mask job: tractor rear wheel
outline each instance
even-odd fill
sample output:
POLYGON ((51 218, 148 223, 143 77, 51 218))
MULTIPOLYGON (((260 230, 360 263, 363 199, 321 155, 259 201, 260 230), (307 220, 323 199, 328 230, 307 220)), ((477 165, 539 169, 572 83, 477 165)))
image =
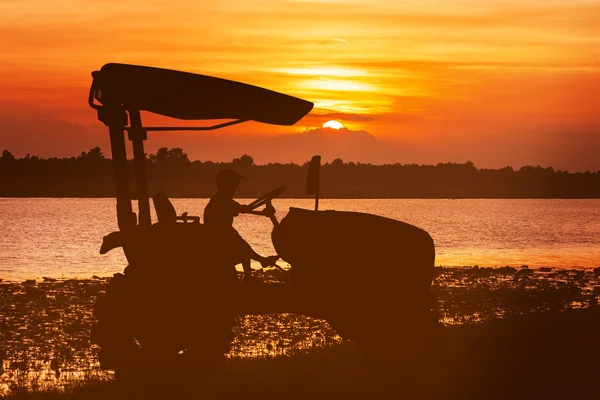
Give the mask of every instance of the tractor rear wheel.
POLYGON ((114 370, 116 378, 122 382, 139 386, 170 386, 175 387, 200 381, 208 375, 224 361, 233 337, 232 330, 235 321, 233 315, 215 315, 203 316, 202 310, 194 310, 193 304, 188 304, 181 309, 181 298, 171 299, 159 299, 164 293, 157 295, 156 291, 146 291, 129 277, 122 274, 115 274, 108 283, 106 294, 98 298, 94 312, 98 322, 92 328, 92 343, 99 345, 99 360, 102 369, 114 370), (202 318, 201 325, 189 314, 192 310, 197 312, 197 319, 202 318))

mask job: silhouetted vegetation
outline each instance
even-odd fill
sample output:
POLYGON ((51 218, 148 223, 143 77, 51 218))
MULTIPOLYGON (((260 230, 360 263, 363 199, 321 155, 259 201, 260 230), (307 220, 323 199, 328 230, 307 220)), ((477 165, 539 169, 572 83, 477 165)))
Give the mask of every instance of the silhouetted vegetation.
MULTIPOLYGON (((431 376, 421 377, 433 392, 403 398, 472 399, 597 398, 600 391, 596 377, 600 346, 596 345, 600 327, 598 297, 600 290, 600 271, 515 268, 438 268, 433 282, 434 308, 444 326, 444 344, 431 376)), ((132 394, 112 380, 112 374, 100 370, 97 361, 98 347, 89 343, 93 306, 96 297, 106 289, 107 279, 95 277, 87 280, 53 280, 0 283, 0 349, 0 382, 7 385, 0 392, 10 399, 60 399, 131 398, 132 394)), ((294 314, 271 314, 238 317, 230 359, 216 373, 188 394, 192 398, 280 398, 293 399, 316 398, 376 398, 387 393, 380 381, 375 384, 360 370, 354 343, 342 341, 325 321, 294 314)), ((258 272, 258 279, 267 284, 281 283, 287 274, 274 269, 258 272)), ((167 395, 154 393, 157 398, 185 398, 165 381, 167 395)), ((398 345, 396 331, 383 339, 391 349, 398 345)))
MULTIPOLYGON (((575 173, 536 166, 526 166, 516 170, 511 167, 499 169, 478 169, 471 161, 463 164, 451 163, 442 163, 435 165, 398 164, 376 165, 350 162, 346 163, 339 159, 324 165, 321 170, 322 197, 329 198, 600 198, 600 172, 579 172, 575 173)), ((217 172, 224 168, 232 168, 246 177, 238 192, 239 197, 257 197, 278 186, 287 186, 285 197, 305 198, 305 181, 308 165, 286 164, 276 164, 256 165, 251 156, 245 155, 226 163, 218 163, 210 161, 191 161, 181 148, 161 148, 154 154, 148 155, 148 179, 151 193, 161 189, 171 197, 208 197, 214 193, 214 178, 217 172)), ((43 159, 28 155, 22 158, 15 158, 8 150, 4 150, 0 159, 0 197, 110 197, 114 195, 112 161, 97 147, 76 157, 43 159)))

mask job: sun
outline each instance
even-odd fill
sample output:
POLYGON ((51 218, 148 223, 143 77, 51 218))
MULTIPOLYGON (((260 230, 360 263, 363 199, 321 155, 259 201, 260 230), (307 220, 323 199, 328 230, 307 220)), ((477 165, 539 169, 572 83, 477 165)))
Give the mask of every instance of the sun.
POLYGON ((334 120, 330 120, 323 124, 323 128, 329 128, 333 129, 338 130, 343 128, 343 125, 339 122, 334 120))

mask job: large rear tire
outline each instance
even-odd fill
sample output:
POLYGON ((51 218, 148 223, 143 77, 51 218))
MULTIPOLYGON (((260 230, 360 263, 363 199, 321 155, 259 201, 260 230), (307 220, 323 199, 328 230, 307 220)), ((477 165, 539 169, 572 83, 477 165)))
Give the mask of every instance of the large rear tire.
MULTIPOLYGON (((108 283, 106 293, 98 298, 94 312, 98 322, 92 328, 92 343, 99 345, 99 361, 102 369, 114 370, 116 378, 121 382, 138 386, 153 387, 162 386, 178 387, 203 380, 224 361, 232 339, 232 329, 235 321, 233 315, 221 315, 203 316, 202 310, 198 310, 196 318, 205 318, 202 325, 189 322, 195 317, 181 309, 181 299, 156 299, 164 294, 146 290, 131 278, 123 274, 115 274, 108 283)), ((187 311, 194 310, 193 304, 187 304, 187 311)))

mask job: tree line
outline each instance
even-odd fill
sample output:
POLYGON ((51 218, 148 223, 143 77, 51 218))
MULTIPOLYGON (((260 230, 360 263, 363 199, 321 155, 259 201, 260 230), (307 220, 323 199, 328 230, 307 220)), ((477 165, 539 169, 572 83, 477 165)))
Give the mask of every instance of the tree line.
MULTIPOLYGON (((517 170, 510 167, 498 169, 478 169, 472 162, 460 163, 440 163, 436 165, 396 164, 377 165, 349 162, 337 159, 321 166, 321 196, 325 198, 600 198, 600 172, 570 172, 535 166, 526 166, 517 170)), ((237 194, 246 198, 257 197, 279 186, 286 186, 285 197, 306 198, 305 188, 308 160, 304 165, 272 163, 257 166, 250 155, 244 155, 229 162, 191 161, 181 148, 161 148, 156 153, 147 155, 147 170, 150 193, 161 191, 172 197, 210 197, 215 191, 214 178, 219 170, 230 167, 245 176, 237 194)), ((96 147, 75 157, 44 159, 29 155, 16 159, 9 150, 4 150, 0 158, 0 197, 110 197, 114 195, 113 171, 110 159, 105 156, 100 148, 96 147)), ((133 177, 133 164, 130 160, 131 177, 133 177)), ((132 179, 132 192, 136 188, 132 179)))

